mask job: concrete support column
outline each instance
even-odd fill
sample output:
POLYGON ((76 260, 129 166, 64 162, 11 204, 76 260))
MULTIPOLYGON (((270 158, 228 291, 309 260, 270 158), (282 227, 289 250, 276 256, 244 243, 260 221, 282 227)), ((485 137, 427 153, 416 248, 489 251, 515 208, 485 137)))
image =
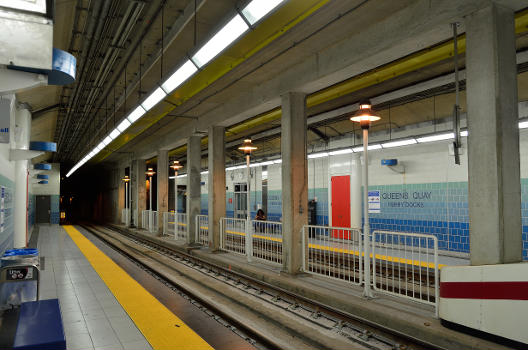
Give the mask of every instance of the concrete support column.
POLYGON ((302 265, 302 227, 308 223, 308 190, 307 135, 306 98, 304 93, 291 92, 282 96, 281 144, 282 164, 282 194, 283 270, 288 273, 295 274, 299 272, 302 265))
POLYGON ((168 211, 168 180, 169 173, 168 154, 168 150, 159 150, 157 157, 157 207, 156 207, 158 214, 158 233, 162 233, 163 229, 163 213, 168 211))
POLYGON ((492 3, 488 6, 466 17, 466 32, 467 48, 466 52, 468 127, 468 156, 470 243, 470 257, 472 265, 497 264, 518 262, 522 260, 519 136, 518 126, 517 75, 514 21, 514 11, 492 3))
POLYGON ((195 228, 196 216, 200 215, 201 203, 201 177, 200 173, 201 167, 201 136, 195 135, 188 138, 187 143, 187 231, 188 234, 187 239, 187 244, 194 244, 195 240, 196 226, 195 228))
POLYGON ((125 207, 125 184, 123 180, 122 180, 125 175, 125 166, 120 166, 117 170, 117 179, 116 179, 118 184, 117 188, 118 188, 117 194, 118 198, 117 197, 118 209, 116 217, 115 219, 114 217, 114 223, 119 224, 121 224, 125 222, 123 215, 123 210, 125 207))
POLYGON ((220 225, 219 227, 220 218, 225 216, 226 212, 226 188, 225 165, 225 131, 224 127, 216 126, 209 127, 208 150, 208 219, 209 247, 211 251, 217 251, 220 246, 220 225))
MULTIPOLYGON (((27 246, 28 191, 29 181, 28 160, 16 160, 15 165, 14 218, 14 247, 18 248, 27 246)), ((16 129, 10 132, 15 133, 15 148, 28 150, 31 132, 31 114, 27 108, 15 108, 15 117, 16 129)))
POLYGON ((350 195, 351 201, 351 227, 361 229, 362 225, 362 169, 361 158, 359 153, 353 153, 351 156, 351 178, 350 185, 351 191, 350 195))
POLYGON ((131 160, 130 165, 129 171, 130 175, 129 194, 130 216, 130 221, 129 223, 132 228, 138 226, 137 219, 134 214, 137 204, 137 191, 136 193, 138 175, 137 172, 137 165, 135 160, 131 160))
POLYGON ((138 160, 134 160, 134 168, 137 169, 137 181, 135 187, 133 187, 133 190, 136 194, 137 202, 136 200, 135 206, 137 213, 137 217, 138 219, 136 224, 140 229, 143 225, 142 218, 142 213, 146 208, 146 176, 145 178, 146 164, 142 158, 138 160))

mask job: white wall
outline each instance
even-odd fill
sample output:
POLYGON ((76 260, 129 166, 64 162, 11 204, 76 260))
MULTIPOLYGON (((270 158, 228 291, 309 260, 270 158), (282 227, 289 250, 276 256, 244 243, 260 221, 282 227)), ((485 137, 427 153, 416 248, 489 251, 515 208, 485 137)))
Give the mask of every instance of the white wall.
POLYGON ((47 171, 42 171, 30 170, 30 181, 32 184, 32 190, 29 191, 34 195, 60 195, 60 163, 52 163, 51 166, 52 166, 51 170, 47 171), (37 174, 49 175, 48 184, 38 184, 38 181, 42 181, 39 179, 37 179, 37 174))

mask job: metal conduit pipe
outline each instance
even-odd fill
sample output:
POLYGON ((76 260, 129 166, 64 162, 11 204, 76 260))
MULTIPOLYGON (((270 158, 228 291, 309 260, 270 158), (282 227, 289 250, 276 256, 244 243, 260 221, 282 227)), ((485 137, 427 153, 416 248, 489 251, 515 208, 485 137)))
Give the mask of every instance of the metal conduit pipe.
POLYGON ((93 42, 92 38, 96 30, 96 26, 100 27, 105 16, 105 11, 107 11, 111 1, 107 0, 104 0, 104 9, 101 9, 103 2, 102 0, 95 0, 94 7, 89 19, 87 31, 87 36, 83 42, 83 45, 81 50, 82 54, 82 66, 80 74, 78 75, 79 83, 75 85, 72 95, 74 99, 70 98, 65 119, 64 127, 60 131, 58 140, 59 148, 59 153, 64 144, 65 131, 68 129, 73 109, 72 107, 77 100, 79 95, 79 91, 82 91, 84 84, 83 78, 86 73, 86 68, 89 63, 87 61, 90 56, 91 50, 93 46, 93 42))
MULTIPOLYGON (((191 1, 184 10, 182 15, 180 15, 170 27, 170 29, 164 36, 164 51, 166 51, 172 43, 194 16, 194 5, 191 1)), ((150 55, 150 56, 143 64, 144 67, 142 73, 143 75, 149 72, 161 58, 162 50, 160 47, 157 51, 150 55)), ((130 82, 130 89, 127 89, 123 95, 122 93, 116 102, 116 108, 120 108, 133 91, 139 84, 141 77, 139 75, 130 82)), ((197 0, 196 5, 196 12, 205 4, 207 0, 197 0)), ((102 127, 95 138, 98 138, 101 132, 105 131, 102 127)), ((99 108, 103 105, 104 100, 100 100, 99 108)))
MULTIPOLYGON (((98 53, 106 40, 104 36, 101 38, 103 32, 108 31, 108 28, 112 19, 118 12, 120 4, 119 2, 106 1, 104 6, 98 26, 95 34, 91 41, 89 57, 95 57, 98 53)), ((74 105, 77 105, 77 101, 84 99, 84 95, 88 92, 91 92, 97 90, 97 86, 92 81, 91 77, 94 71, 97 60, 93 59, 83 66, 83 70, 87 72, 87 73, 79 83, 82 88, 77 90, 78 93, 75 96, 75 101, 74 105), (88 86, 84 88, 87 84, 88 86)), ((76 128, 83 123, 83 116, 79 110, 75 109, 76 115, 73 120, 73 127, 76 128)), ((77 135, 73 133, 68 133, 65 138, 64 141, 66 145, 71 144, 70 140, 74 139, 77 135)))
MULTIPOLYGON (((124 46, 144 7, 144 3, 140 2, 131 2, 128 7, 117 30, 115 35, 110 45, 107 49, 103 62, 99 66, 94 82, 93 86, 86 100, 86 103, 82 112, 81 120, 82 122, 77 124, 73 132, 72 137, 75 138, 80 130, 87 122, 84 117, 94 108, 94 103, 100 89, 98 88, 102 85, 118 57, 120 48, 124 46)), ((73 148, 69 153, 71 154, 74 150, 73 148)))

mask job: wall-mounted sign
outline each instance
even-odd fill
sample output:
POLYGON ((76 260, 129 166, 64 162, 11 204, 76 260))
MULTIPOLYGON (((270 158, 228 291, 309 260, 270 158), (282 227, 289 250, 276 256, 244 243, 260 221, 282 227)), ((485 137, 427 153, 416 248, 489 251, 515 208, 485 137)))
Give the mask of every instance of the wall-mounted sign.
POLYGON ((10 143, 9 131, 10 133, 10 113, 11 101, 7 99, 0 99, 0 143, 10 143))
POLYGON ((380 191, 368 191, 368 212, 371 213, 380 213, 381 211, 380 198, 380 191))

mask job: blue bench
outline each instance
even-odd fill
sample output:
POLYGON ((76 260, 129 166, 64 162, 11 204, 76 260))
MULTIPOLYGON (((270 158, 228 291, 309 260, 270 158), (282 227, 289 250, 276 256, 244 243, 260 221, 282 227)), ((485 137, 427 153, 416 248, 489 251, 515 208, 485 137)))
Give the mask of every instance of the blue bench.
POLYGON ((13 349, 35 349, 66 350, 66 343, 58 299, 49 299, 47 300, 42 300, 22 303, 20 307, 20 311, 13 347, 13 349))

